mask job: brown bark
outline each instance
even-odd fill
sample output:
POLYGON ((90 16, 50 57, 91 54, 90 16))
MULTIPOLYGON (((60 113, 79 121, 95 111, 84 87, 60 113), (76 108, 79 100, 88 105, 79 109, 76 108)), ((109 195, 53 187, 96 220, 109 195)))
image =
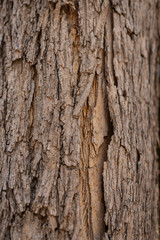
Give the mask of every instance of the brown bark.
POLYGON ((158 137, 158 52, 160 28, 159 23, 159 4, 158 0, 135 1, 127 0, 78 0, 38 0, 34 1, 26 0, 5 0, 0 2, 0 130, 0 156, 0 240, 38 240, 42 239, 59 240, 65 239, 80 240, 158 240, 158 224, 157 209, 158 199, 157 176, 157 158, 156 149, 158 137))

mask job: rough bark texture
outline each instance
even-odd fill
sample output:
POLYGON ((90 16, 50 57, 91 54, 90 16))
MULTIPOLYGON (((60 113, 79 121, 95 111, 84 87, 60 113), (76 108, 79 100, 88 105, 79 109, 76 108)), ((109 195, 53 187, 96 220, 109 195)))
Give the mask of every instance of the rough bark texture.
POLYGON ((158 1, 154 0, 58 0, 38 0, 34 1, 26 0, 0 0, 0 137, 0 150, 1 154, 0 165, 0 239, 5 240, 64 240, 102 240, 158 240, 157 203, 157 161, 156 148, 158 137, 158 80, 157 73, 159 36, 158 31, 158 1))

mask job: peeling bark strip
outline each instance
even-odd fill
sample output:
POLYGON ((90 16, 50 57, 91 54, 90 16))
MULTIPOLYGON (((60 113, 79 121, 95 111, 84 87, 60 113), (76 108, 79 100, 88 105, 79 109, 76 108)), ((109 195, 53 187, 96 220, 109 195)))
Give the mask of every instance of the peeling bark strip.
POLYGON ((160 32, 159 17, 159 8, 160 2, 156 0, 135 1, 99 0, 44 0, 40 1, 20 0, 5 0, 0 2, 0 158, 0 240, 15 240, 19 239, 32 240, 65 240, 158 240, 158 231, 157 208, 158 199, 157 176, 157 161, 156 148, 158 137, 158 50, 160 32))
MULTIPOLYGON (((82 212, 82 233, 83 239, 100 239, 104 236, 105 230, 105 224, 104 220, 105 210, 104 196, 103 181, 103 165, 105 160, 106 162, 107 149, 110 139, 110 130, 113 128, 108 129, 108 125, 110 128, 109 117, 107 110, 106 87, 105 81, 103 75, 103 70, 101 75, 95 76, 93 84, 91 93, 86 102, 84 106, 82 111, 81 122, 81 160, 79 166, 80 188, 80 201, 82 212)), ((101 66, 103 68, 103 60, 101 66)))

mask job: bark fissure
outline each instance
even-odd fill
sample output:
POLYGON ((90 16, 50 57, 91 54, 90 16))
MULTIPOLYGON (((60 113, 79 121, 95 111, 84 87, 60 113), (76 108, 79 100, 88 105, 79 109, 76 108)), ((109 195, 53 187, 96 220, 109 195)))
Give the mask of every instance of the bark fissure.
POLYGON ((113 76, 115 86, 118 87, 118 84, 116 74, 115 76, 114 61, 115 52, 114 45, 114 31, 113 33, 114 29, 114 9, 113 5, 112 0, 110 0, 110 8, 109 13, 110 11, 109 15, 110 13, 110 23, 108 23, 112 26, 110 26, 111 32, 111 42, 110 40, 111 48, 112 50, 110 54, 111 54, 111 60, 112 58, 111 65, 112 69, 111 70, 112 78, 113 76))

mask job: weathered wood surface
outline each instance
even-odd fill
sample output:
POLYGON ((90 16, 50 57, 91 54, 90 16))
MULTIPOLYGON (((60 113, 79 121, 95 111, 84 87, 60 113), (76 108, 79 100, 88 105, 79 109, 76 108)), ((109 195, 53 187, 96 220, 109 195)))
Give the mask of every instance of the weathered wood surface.
POLYGON ((0 165, 0 239, 5 240, 70 240, 152 240, 158 240, 157 204, 158 200, 156 149, 158 138, 158 50, 160 30, 159 17, 159 2, 155 0, 109 0, 62 0, 56 1, 5 0, 0 2, 0 150, 1 154, 0 165))

